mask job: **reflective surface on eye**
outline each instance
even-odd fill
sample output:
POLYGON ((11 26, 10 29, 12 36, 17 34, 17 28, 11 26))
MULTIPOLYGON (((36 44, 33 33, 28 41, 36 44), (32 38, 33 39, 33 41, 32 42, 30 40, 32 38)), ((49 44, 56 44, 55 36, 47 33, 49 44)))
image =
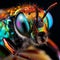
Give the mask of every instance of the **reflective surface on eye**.
POLYGON ((44 22, 47 26, 49 30, 53 25, 53 18, 51 14, 50 13, 49 11, 46 16, 43 21, 44 21, 44 22))
POLYGON ((21 13, 21 14, 18 15, 16 21, 16 26, 19 31, 19 32, 24 33, 25 32, 29 32, 30 27, 29 26, 28 21, 25 16, 21 13))

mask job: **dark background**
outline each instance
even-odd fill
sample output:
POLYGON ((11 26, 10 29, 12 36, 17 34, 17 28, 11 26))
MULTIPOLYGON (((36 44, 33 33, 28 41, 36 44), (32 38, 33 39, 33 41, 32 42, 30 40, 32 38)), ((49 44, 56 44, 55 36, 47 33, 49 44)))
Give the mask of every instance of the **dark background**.
POLYGON ((49 36, 58 46, 60 50, 60 4, 59 6, 60 2, 59 4, 60 1, 56 0, 0 0, 0 10, 2 8, 6 8, 19 5, 20 3, 20 5, 26 3, 32 4, 36 4, 40 7, 45 9, 45 11, 48 7, 49 6, 53 3, 57 1, 58 3, 58 5, 49 12, 52 14, 53 18, 53 27, 51 28, 49 34, 50 32, 49 36))

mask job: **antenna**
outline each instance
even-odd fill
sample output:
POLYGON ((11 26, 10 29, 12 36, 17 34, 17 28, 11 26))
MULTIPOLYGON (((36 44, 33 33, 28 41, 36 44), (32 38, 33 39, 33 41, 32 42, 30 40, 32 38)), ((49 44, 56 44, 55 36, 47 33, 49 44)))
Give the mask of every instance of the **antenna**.
POLYGON ((42 21, 48 12, 49 11, 53 8, 59 3, 56 2, 52 4, 47 8, 45 13, 43 17, 42 16, 42 21))

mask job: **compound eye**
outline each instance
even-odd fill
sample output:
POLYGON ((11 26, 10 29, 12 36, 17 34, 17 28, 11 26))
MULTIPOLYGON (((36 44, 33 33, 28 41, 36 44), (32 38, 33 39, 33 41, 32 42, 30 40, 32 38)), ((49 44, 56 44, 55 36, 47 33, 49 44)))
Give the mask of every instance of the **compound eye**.
POLYGON ((19 32, 23 34, 29 32, 30 29, 29 24, 27 19, 23 13, 19 13, 21 14, 17 14, 19 15, 17 16, 15 24, 17 29, 18 29, 19 32))

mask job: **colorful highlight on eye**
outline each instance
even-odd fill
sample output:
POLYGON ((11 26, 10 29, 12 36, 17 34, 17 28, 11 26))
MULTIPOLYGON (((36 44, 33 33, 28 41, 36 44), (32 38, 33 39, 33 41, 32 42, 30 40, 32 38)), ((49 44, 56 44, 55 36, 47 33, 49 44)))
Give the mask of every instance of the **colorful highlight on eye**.
POLYGON ((26 17, 21 13, 17 16, 16 23, 16 25, 19 30, 19 31, 23 33, 24 32, 23 27, 24 29, 23 24, 27 27, 26 28, 28 33, 30 29, 29 24, 26 17))
POLYGON ((48 12, 46 16, 43 21, 44 21, 44 22, 47 26, 49 30, 53 25, 53 19, 52 15, 48 12))

